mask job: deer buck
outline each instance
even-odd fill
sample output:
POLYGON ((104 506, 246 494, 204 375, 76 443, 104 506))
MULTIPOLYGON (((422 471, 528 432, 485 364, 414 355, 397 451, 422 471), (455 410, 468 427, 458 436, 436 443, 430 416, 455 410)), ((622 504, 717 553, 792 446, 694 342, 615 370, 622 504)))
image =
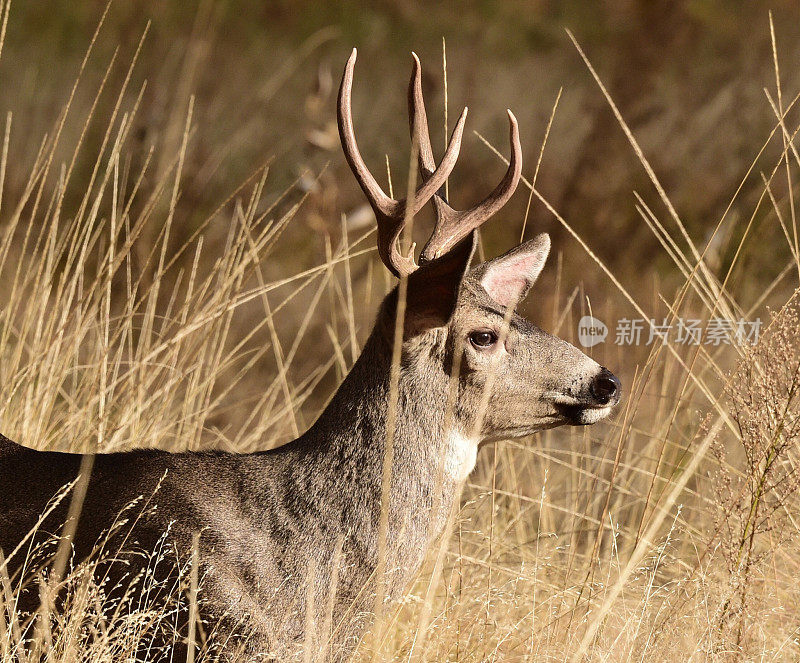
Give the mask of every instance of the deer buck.
MULTIPOLYGON (((346 660, 369 625, 378 586, 387 602, 399 598, 416 574, 433 539, 441 534, 482 443, 525 436, 557 426, 592 424, 606 417, 620 398, 620 382, 610 372, 566 342, 544 332, 512 311, 538 278, 550 249, 545 233, 488 262, 471 267, 478 227, 510 200, 520 178, 522 159, 517 120, 509 110, 511 154, 507 172, 489 197, 470 209, 458 212, 446 202, 441 191, 458 157, 467 110, 460 116, 440 164, 434 162, 422 94, 420 61, 414 56, 408 99, 412 140, 418 159, 419 185, 407 201, 386 196, 366 166, 356 144, 351 113, 351 91, 356 54, 354 49, 345 69, 338 98, 338 123, 345 157, 378 220, 378 255, 400 282, 384 299, 361 355, 318 420, 301 437, 281 447, 257 453, 173 453, 145 449, 96 455, 91 464, 78 454, 34 451, 0 436, 0 542, 13 583, 19 580, 24 552, 72 518, 79 518, 70 543, 75 563, 87 558, 112 528, 124 529, 127 547, 147 552, 165 540, 179 560, 190 556, 197 531, 203 621, 227 634, 225 654, 289 661, 305 652, 308 660, 346 660), (399 246, 405 223, 432 200, 437 222, 417 261, 399 246), (52 509, 52 497, 84 471, 87 475, 80 515, 68 511, 68 498, 52 509), (146 506, 122 528, 119 514, 138 502, 146 506), (402 335, 396 335, 396 317, 402 316, 402 335), (23 542, 23 551, 8 557, 23 542)), ((143 556, 119 554, 108 577, 129 577, 145 567, 143 556)), ((38 606, 38 587, 20 590, 20 606, 38 606)))

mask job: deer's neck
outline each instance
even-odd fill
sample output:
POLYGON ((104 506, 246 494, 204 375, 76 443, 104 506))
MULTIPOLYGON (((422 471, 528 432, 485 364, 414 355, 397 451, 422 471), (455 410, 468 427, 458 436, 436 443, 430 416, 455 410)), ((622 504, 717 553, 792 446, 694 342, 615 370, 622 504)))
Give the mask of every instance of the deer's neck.
POLYGON ((328 500, 332 512, 339 513, 368 547, 375 544, 382 501, 382 489, 388 438, 391 438, 391 482, 387 539, 401 549, 423 551, 432 537, 440 533, 457 498, 464 479, 474 465, 477 445, 448 422, 454 418, 445 416, 449 379, 439 363, 429 361, 424 370, 410 357, 404 364, 396 393, 392 393, 390 374, 390 349, 379 333, 373 333, 355 365, 320 418, 299 441, 315 461, 315 486, 322 486, 320 499, 328 500), (390 407, 395 407, 394 426, 390 432, 390 407))

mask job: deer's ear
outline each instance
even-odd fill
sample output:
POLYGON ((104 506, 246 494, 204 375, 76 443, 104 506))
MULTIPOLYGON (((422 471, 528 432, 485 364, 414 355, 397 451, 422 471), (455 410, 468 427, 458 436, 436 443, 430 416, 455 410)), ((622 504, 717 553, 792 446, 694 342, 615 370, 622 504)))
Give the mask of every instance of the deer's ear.
POLYGON ((480 266, 479 279, 480 284, 490 297, 503 306, 514 306, 525 297, 543 269, 550 250, 550 240, 548 234, 542 233, 533 239, 480 266))
POLYGON ((468 236, 444 255, 421 266, 408 277, 406 313, 406 329, 412 333, 446 324, 450 319, 456 306, 461 283, 470 265, 476 244, 476 232, 472 231, 468 236))

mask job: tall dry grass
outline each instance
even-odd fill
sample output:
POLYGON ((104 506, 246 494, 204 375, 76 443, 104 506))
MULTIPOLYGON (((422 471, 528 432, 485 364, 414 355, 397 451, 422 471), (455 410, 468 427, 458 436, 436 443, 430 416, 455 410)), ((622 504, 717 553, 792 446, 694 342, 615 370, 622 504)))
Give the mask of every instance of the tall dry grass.
MULTIPOLYGON (((800 269, 794 184, 800 161, 794 142, 799 125, 788 123, 796 98, 782 98, 777 44, 774 49, 776 80, 767 98, 776 120, 763 145, 780 145, 778 160, 759 151, 722 217, 702 245, 694 239, 592 66, 575 41, 661 202, 656 210, 637 197, 636 208, 683 280, 677 288, 654 291, 649 302, 635 297, 639 284, 624 283, 592 251, 593 237, 582 237, 529 182, 527 193, 544 204, 585 250, 587 269, 605 279, 614 294, 599 302, 559 277, 539 316, 545 327, 573 341, 576 318, 590 311, 612 325, 612 339, 592 351, 598 360, 623 374, 627 397, 612 421, 592 428, 550 431, 524 442, 504 442, 482 452, 449 535, 440 540, 408 598, 377 625, 357 656, 378 661, 657 661, 798 660, 800 544, 797 489, 798 437, 797 387, 800 358, 794 290, 800 269), (613 345, 613 321, 631 315, 652 320, 764 318, 766 330, 757 346, 653 343, 627 348, 613 345), (741 274, 748 254, 774 251, 751 229, 755 221, 778 225, 793 260, 774 266, 755 300, 741 274), (738 193, 755 178, 762 192, 755 209, 745 209, 738 193), (717 259, 733 245, 733 262, 717 259)), ((6 116, 0 173, 0 431, 37 449, 104 451, 144 445, 180 450, 211 446, 239 450, 270 447, 302 429, 356 357, 375 304, 390 284, 376 268, 371 229, 353 234, 354 219, 343 219, 339 243, 327 241, 325 262, 293 273, 275 274, 269 263, 308 197, 325 198, 326 178, 307 175, 288 191, 271 189, 270 173, 282 163, 253 164, 252 173, 193 228, 176 216, 187 154, 193 149, 194 103, 192 96, 171 127, 174 149, 129 159, 134 121, 145 86, 129 99, 130 73, 119 90, 107 90, 104 80, 85 81, 81 73, 51 131, 36 148, 27 182, 13 197, 3 190, 16 118, 6 116), (109 116, 72 118, 70 104, 77 86, 94 86, 98 98, 114 98, 109 116), (73 165, 90 149, 95 161, 87 182, 76 178, 73 165), (100 146, 83 143, 87 127, 104 126, 100 146), (79 128, 74 145, 61 144, 68 122, 79 128)), ((66 567, 64 604, 26 623, 14 608, 20 579, 1 572, 0 649, 3 661, 125 661, 171 619, 193 585, 153 588, 146 577, 134 578, 125 601, 110 604, 87 567, 66 567)))

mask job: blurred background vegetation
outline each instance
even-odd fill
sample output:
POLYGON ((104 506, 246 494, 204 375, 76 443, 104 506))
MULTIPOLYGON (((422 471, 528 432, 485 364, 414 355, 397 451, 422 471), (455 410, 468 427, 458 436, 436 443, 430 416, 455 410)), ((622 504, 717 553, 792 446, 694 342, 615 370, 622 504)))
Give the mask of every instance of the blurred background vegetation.
MULTIPOLYGON (((143 35, 141 50, 124 97, 123 112, 142 96, 125 152, 125 172, 138 173, 152 149, 153 157, 132 212, 173 165, 181 144, 190 96, 194 96, 192 126, 170 242, 177 248, 263 164, 270 163, 262 210, 274 205, 274 217, 306 197, 262 267, 267 280, 280 279, 324 262, 327 244, 336 247, 341 242, 342 214, 353 233, 363 233, 372 222, 341 154, 335 122, 335 94, 349 49, 359 47, 354 89, 355 130, 367 162, 383 182, 387 157, 396 187, 403 191, 408 153, 405 93, 412 49, 420 55, 434 146, 444 147, 443 42, 446 46, 449 129, 464 104, 470 107, 465 144, 450 183, 451 201, 463 208, 484 196, 500 178, 505 167, 474 132, 507 154, 506 106, 520 121, 527 179, 532 178, 554 104, 558 101, 535 186, 639 301, 664 314, 656 293, 680 286, 682 278, 636 210, 636 191, 677 238, 676 228, 601 92, 564 30, 572 31, 614 99, 700 252, 725 217, 704 258, 716 274, 725 275, 752 213, 760 250, 739 255, 729 283, 745 305, 754 301, 792 258, 771 205, 757 203, 765 191, 760 171, 770 172, 784 147, 777 131, 758 157, 777 120, 764 90, 777 99, 768 12, 773 11, 785 106, 800 83, 800 30, 796 3, 709 0, 584 2, 472 0, 458 3, 251 1, 212 0, 115 2, 58 0, 12 5, 0 71, 0 106, 14 113, 4 200, 18 200, 43 139, 52 137, 100 18, 108 12, 72 101, 55 158, 67 163, 85 130, 63 209, 67 218, 79 206, 120 89, 143 35)), ((635 314, 608 279, 537 198, 532 197, 525 235, 547 230, 554 236, 554 261, 527 307, 528 314, 551 330, 566 297, 577 287, 571 306, 578 317, 589 303, 599 313, 611 298, 616 317, 635 314)), ((521 186, 510 205, 482 231, 485 255, 497 255, 520 240, 529 192, 521 186)), ((337 322, 323 298, 308 335, 315 347, 299 354, 292 369, 302 375, 331 352, 324 326, 337 322)), ((280 334, 290 340, 312 296, 303 292, 276 322, 280 334)), ((224 251, 228 226, 221 217, 208 226, 205 251, 212 256, 224 251)), ((380 273, 374 260, 353 264, 354 288, 380 273)), ((367 332, 378 299, 372 295, 357 312, 360 337, 367 332)), ((621 349, 608 345, 595 350, 609 366, 620 365, 621 349)), ((788 198, 786 177, 775 177, 770 188, 779 205, 788 198)), ((243 331, 263 313, 256 305, 244 311, 243 331)), ((572 316, 559 332, 573 339, 572 316)), ((331 383, 321 390, 317 406, 330 392, 331 383)))
MULTIPOLYGON (((404 172, 407 138, 404 97, 411 49, 422 57, 431 125, 443 127, 442 38, 447 42, 450 123, 465 104, 471 108, 467 139, 454 179, 454 199, 465 204, 486 193, 502 171, 502 165, 470 132, 476 129, 506 153, 505 106, 520 118, 528 177, 533 172, 547 122, 559 89, 563 89, 536 186, 577 231, 592 230, 593 246, 605 261, 631 275, 668 264, 634 210, 633 189, 657 207, 644 171, 563 29, 569 27, 588 54, 696 241, 702 244, 712 220, 718 220, 775 121, 762 89, 775 87, 767 9, 773 9, 781 59, 790 64, 800 56, 800 29, 796 3, 699 0, 679 2, 471 1, 452 3, 252 1, 210 0, 175 2, 142 1, 112 4, 85 79, 96 84, 114 52, 119 51, 106 88, 118 87, 147 23, 151 24, 129 94, 135 96, 142 81, 148 80, 136 132, 143 150, 181 140, 171 128, 182 125, 189 94, 196 95, 194 135, 185 172, 180 218, 201 217, 261 162, 274 158, 271 181, 278 188, 303 173, 317 174, 328 163, 324 178, 337 186, 332 196, 303 213, 314 231, 339 232, 339 213, 350 211, 361 200, 342 159, 335 130, 334 96, 345 58, 353 44, 361 49, 355 85, 355 118, 362 151, 377 172, 386 153, 398 172, 404 172)), ((14 111, 16 120, 9 186, 27 176, 26 162, 62 107, 105 5, 104 0, 80 2, 57 0, 46 3, 20 3, 12 7, 0 92, 3 107, 14 111)), ((495 226, 507 226, 500 249, 519 231, 527 200, 521 193, 495 226)), ((534 200, 529 230, 560 231, 548 211, 534 200)), ((95 95, 92 83, 80 87, 73 111, 76 132, 95 95)), ((90 126, 82 173, 93 163, 91 146, 99 142, 105 126, 90 126)), ((789 65, 781 72, 787 89, 795 89, 800 72, 789 65)), ((115 95, 103 95, 96 114, 102 118, 115 95)))

